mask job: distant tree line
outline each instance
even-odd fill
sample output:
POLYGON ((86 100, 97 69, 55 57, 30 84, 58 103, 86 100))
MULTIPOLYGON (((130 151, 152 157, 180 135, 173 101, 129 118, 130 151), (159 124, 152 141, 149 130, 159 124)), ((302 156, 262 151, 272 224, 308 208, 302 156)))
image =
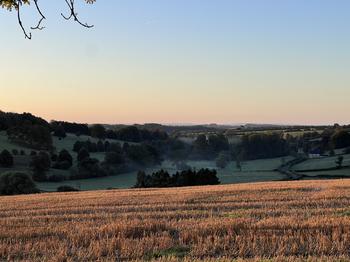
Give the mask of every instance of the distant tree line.
POLYGON ((137 181, 134 188, 151 188, 174 187, 194 186, 207 185, 215 185, 220 184, 217 174, 216 170, 203 169, 197 170, 199 171, 189 169, 185 171, 175 173, 174 175, 170 175, 167 171, 163 170, 158 171, 153 173, 149 175, 142 171, 138 172, 137 177, 137 181))
POLYGON ((11 140, 15 143, 23 145, 31 148, 48 150, 52 149, 52 140, 50 126, 48 122, 41 118, 32 115, 28 113, 19 114, 13 113, 7 113, 0 111, 0 130, 5 130, 10 140, 11 140))
POLYGON ((104 125, 99 124, 95 124, 90 126, 87 124, 82 124, 72 123, 60 121, 51 121, 51 128, 54 132, 54 135, 60 137, 65 137, 66 133, 70 133, 78 135, 85 135, 94 137, 100 139, 109 139, 125 141, 130 142, 140 142, 158 140, 164 140, 168 139, 168 135, 165 131, 155 130, 141 129, 135 126, 127 126, 116 130, 110 129, 106 129, 104 125))
POLYGON ((243 135, 241 143, 238 147, 238 152, 242 159, 249 160, 268 158, 273 158, 285 156, 290 153, 288 144, 282 133, 253 133, 251 134, 243 135))
POLYGON ((229 142, 227 138, 224 134, 212 134, 208 136, 204 135, 199 135, 193 143, 193 146, 191 151, 190 158, 195 159, 206 159, 208 160, 215 159, 221 151, 228 151, 230 147, 229 142))

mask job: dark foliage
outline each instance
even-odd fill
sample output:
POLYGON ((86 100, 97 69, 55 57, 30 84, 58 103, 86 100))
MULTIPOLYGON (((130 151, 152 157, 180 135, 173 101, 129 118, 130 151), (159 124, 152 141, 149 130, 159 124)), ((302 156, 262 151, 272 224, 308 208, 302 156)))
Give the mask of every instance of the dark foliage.
POLYGON ((350 146, 350 133, 345 130, 341 130, 337 131, 332 135, 331 140, 334 147, 334 148, 338 149, 339 148, 345 148, 350 146))
POLYGON ((96 124, 90 127, 90 133, 92 137, 95 137, 101 139, 105 139, 106 137, 106 130, 104 126, 100 124, 96 124))
POLYGON ((105 169, 103 169, 100 165, 98 160, 93 158, 87 157, 83 159, 78 163, 78 168, 77 172, 73 172, 71 176, 71 179, 81 179, 88 178, 103 177, 108 175, 108 174, 105 169))
POLYGON ((73 163, 73 158, 67 150, 62 150, 57 157, 57 159, 55 163, 53 164, 52 168, 66 170, 72 167, 73 163))
POLYGON ((35 184, 29 175, 25 173, 15 172, 7 172, 9 173, 2 174, 0 177, 0 195, 9 195, 26 194, 37 193, 40 191, 36 188, 35 184))
POLYGON ((202 169, 198 170, 200 171, 191 170, 192 169, 180 172, 178 172, 171 176, 167 171, 161 170, 150 175, 148 175, 144 172, 139 172, 137 176, 137 181, 135 187, 138 188, 176 187, 190 186, 209 185, 216 185, 220 183, 220 182, 217 176, 216 170, 202 169))
POLYGON ((8 150, 3 150, 0 154, 0 166, 5 168, 9 168, 13 166, 14 162, 13 156, 11 154, 8 150))
POLYGON ((60 186, 57 188, 57 192, 76 192, 80 191, 80 190, 70 186, 64 185, 65 186, 60 186))
POLYGON ((61 125, 52 125, 52 127, 54 131, 53 130, 53 135, 57 137, 62 139, 66 137, 66 135, 67 137, 66 132, 63 126, 61 125))
POLYGON ((192 158, 197 159, 214 159, 221 151, 225 151, 229 149, 229 143, 227 138, 222 134, 218 134, 214 135, 210 135, 208 138, 204 135, 199 135, 193 144, 192 157, 192 158))
POLYGON ((77 157, 78 162, 80 162, 90 157, 89 151, 84 147, 80 149, 78 154, 77 157))
POLYGON ((51 123, 51 127, 54 131, 57 126, 58 126, 62 127, 66 133, 72 133, 78 135, 90 135, 90 133, 89 126, 86 124, 73 123, 61 121, 52 121, 51 123))
POLYGON ((163 131, 157 130, 139 129, 138 127, 134 126, 126 126, 116 131, 112 130, 107 130, 106 133, 106 137, 112 139, 116 139, 124 141, 133 142, 140 142, 149 141, 160 140, 164 140, 168 139, 168 135, 167 133, 163 131))
POLYGON ((259 134, 257 133, 255 134, 244 135, 242 139, 241 148, 241 154, 244 159, 248 159, 250 160, 254 159, 273 158, 277 157, 286 156, 289 152, 288 148, 288 144, 281 134, 276 133, 266 134, 259 134))
POLYGON ((51 160, 49 154, 45 152, 41 151, 43 152, 38 152, 40 153, 35 156, 33 156, 31 162, 30 161, 30 166, 33 172, 33 178, 34 180, 39 182, 42 181, 46 181, 47 177, 46 178, 46 173, 50 168, 51 164, 51 160))

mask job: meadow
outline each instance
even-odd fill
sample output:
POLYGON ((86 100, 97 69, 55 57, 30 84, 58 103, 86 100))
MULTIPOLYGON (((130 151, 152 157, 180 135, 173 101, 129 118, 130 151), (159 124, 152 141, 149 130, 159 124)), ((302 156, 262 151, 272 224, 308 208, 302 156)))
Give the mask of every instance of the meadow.
MULTIPOLYGON (((291 160, 293 157, 289 157, 268 159, 261 159, 241 162, 242 170, 238 170, 234 161, 230 162, 226 167, 222 169, 216 167, 215 161, 187 161, 186 164, 196 169, 204 168, 217 169, 218 177, 222 184, 279 181, 287 178, 276 170, 284 162, 291 160)), ((68 185, 83 190, 98 190, 114 188, 123 189, 135 186, 137 171, 107 177, 73 180, 68 180, 61 182, 47 182, 37 183, 40 190, 47 191, 56 191, 57 187, 64 185, 68 185)), ((337 156, 332 157, 324 157, 317 159, 310 159, 293 167, 294 171, 307 171, 307 176, 312 177, 335 177, 350 176, 350 170, 346 168, 338 170, 322 170, 336 167, 337 156), (319 171, 310 172, 315 169, 319 171)), ((13 150, 25 150, 26 156, 14 156, 14 169, 18 171, 28 171, 28 166, 30 159, 29 153, 31 149, 17 145, 8 140, 5 132, 0 132, 0 151, 4 149, 13 150)), ((98 139, 88 136, 78 136, 68 133, 66 138, 60 139, 53 137, 53 144, 58 153, 61 149, 66 149, 72 154, 75 164, 77 154, 72 151, 75 141, 84 141, 89 140, 96 143, 98 139)), ((178 171, 171 161, 165 161, 160 165, 145 169, 146 173, 151 173, 163 169, 171 173, 178 171)), ((59 174, 68 176, 70 171, 50 169, 48 175, 59 174)), ((350 154, 344 155, 343 166, 350 166, 350 154)), ((91 156, 103 161, 105 153, 91 153, 91 156)), ((11 169, 0 168, 0 173, 11 169)), ((116 140, 108 140, 112 142, 116 140)), ((117 141, 123 143, 123 141, 117 141)))
POLYGON ((92 191, 72 193, 51 193, 21 196, 0 197, 0 260, 25 261, 105 261, 147 260, 170 261, 184 260, 191 261, 216 260, 229 261, 235 260, 262 261, 350 261, 350 180, 276 182, 165 189, 92 191))
MULTIPOLYGON (((217 175, 222 184, 258 182, 283 180, 285 177, 275 170, 282 164, 282 158, 277 158, 273 159, 267 159, 242 162, 242 171, 239 171, 236 167, 235 162, 230 162, 226 168, 222 169, 218 169, 217 168, 214 161, 188 161, 187 164, 193 168, 198 169, 204 168, 217 169, 217 171, 217 175)), ((84 190, 104 189, 111 188, 130 188, 135 185, 136 181, 137 172, 129 172, 113 176, 98 178, 71 180, 56 183, 50 182, 37 183, 39 188, 45 191, 55 191, 58 186, 67 185, 84 190)), ((171 173, 175 173, 178 171, 171 161, 164 161, 162 164, 154 167, 144 169, 148 174, 163 169, 171 173)), ((68 172, 66 171, 52 170, 49 172, 68 172)), ((291 159, 291 157, 287 157, 283 159, 291 159)))
MULTIPOLYGON (((315 170, 320 169, 318 170, 325 169, 336 168, 337 166, 336 162, 338 158, 338 156, 334 156, 330 157, 324 157, 312 159, 310 159, 306 161, 294 166, 293 168, 295 171, 306 170, 315 170)), ((342 156, 344 157, 343 163, 343 166, 350 166, 350 154, 346 154, 342 156)))

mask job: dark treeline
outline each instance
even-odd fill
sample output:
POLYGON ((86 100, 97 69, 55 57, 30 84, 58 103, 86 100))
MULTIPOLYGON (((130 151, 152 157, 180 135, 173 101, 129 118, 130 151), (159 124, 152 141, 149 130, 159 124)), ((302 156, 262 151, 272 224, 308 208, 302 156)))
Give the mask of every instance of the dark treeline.
POLYGON ((5 130, 10 140, 14 142, 31 148, 48 150, 52 149, 52 138, 50 132, 50 126, 48 122, 41 118, 34 116, 29 113, 18 114, 14 113, 7 113, 0 111, 0 130, 5 130))
POLYGON ((51 121, 51 126, 52 130, 57 132, 57 131, 61 133, 70 133, 78 135, 90 135, 90 130, 88 124, 73 123, 69 122, 61 121, 51 121))
POLYGON ((185 171, 175 173, 174 175, 170 175, 167 171, 163 170, 158 171, 153 173, 149 175, 142 171, 138 172, 135 188, 151 188, 174 187, 192 186, 207 185, 215 185, 220 184, 217 174, 216 170, 203 169, 197 170, 199 171, 189 169, 185 171))
POLYGON ((216 158, 220 152, 224 151, 228 151, 230 147, 229 142, 226 136, 222 134, 213 134, 208 136, 204 135, 199 135, 195 141, 194 141, 192 149, 190 156, 190 158, 195 159, 206 159, 208 160, 216 158))
POLYGON ((240 153, 241 158, 248 160, 267 158, 273 158, 278 157, 285 156, 289 154, 289 146, 287 142, 283 137, 283 133, 272 133, 268 134, 260 133, 254 133, 256 134, 243 135, 241 144, 238 147, 239 155, 240 153))
POLYGON ((121 128, 117 130, 110 129, 106 129, 104 125, 98 124, 93 125, 72 123, 59 121, 51 121, 51 128, 56 136, 61 137, 65 137, 65 133, 72 133, 78 135, 88 135, 96 138, 103 139, 107 139, 120 140, 130 142, 140 142, 158 140, 165 140, 168 138, 168 134, 164 131, 143 129, 139 128, 135 126, 126 126, 121 128))

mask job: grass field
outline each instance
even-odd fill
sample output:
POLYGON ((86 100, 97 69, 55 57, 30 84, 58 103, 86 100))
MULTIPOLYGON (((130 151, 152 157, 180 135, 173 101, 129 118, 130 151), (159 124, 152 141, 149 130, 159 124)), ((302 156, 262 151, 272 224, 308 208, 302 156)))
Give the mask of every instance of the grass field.
POLYGON ((178 260, 197 261, 220 259, 227 261, 234 259, 246 259, 250 261, 331 261, 350 261, 350 180, 276 182, 248 184, 165 189, 94 191, 74 193, 59 193, 6 197, 0 197, 0 260, 26 261, 104 261, 151 260, 156 259, 165 261, 178 260))
POLYGON ((30 153, 31 149, 26 148, 22 146, 11 143, 11 141, 9 141, 7 136, 6 131, 0 131, 0 151, 4 150, 5 149, 11 152, 13 149, 22 150, 23 150, 28 154, 30 153))
MULTIPOLYGON (((237 169, 234 162, 232 162, 224 169, 218 169, 218 176, 222 184, 256 182, 281 180, 285 178, 282 174, 274 170, 278 168, 282 161, 280 157, 275 159, 269 159, 249 161, 242 163, 242 173, 237 169)), ((137 172, 130 172, 118 175, 100 178, 96 178, 76 180, 67 181, 56 183, 48 182, 38 183, 39 188, 46 191, 55 191, 58 186, 68 185, 85 190, 91 190, 113 188, 130 188, 135 185, 137 172)), ((161 166, 154 166, 156 167, 145 169, 148 174, 159 170, 160 169, 164 169, 172 174, 177 171, 173 164, 169 161, 164 161, 161 166)), ((197 169, 204 168, 217 169, 214 161, 188 161, 188 165, 197 169)), ((68 172, 66 171, 52 170, 49 172, 68 172)), ((288 156, 286 160, 290 159, 288 156)))
MULTIPOLYGON (((310 159, 306 161, 294 166, 293 168, 295 171, 304 170, 310 170, 321 169, 334 168, 337 166, 336 163, 338 156, 333 156, 335 157, 324 157, 316 159, 310 159)), ((344 154, 343 166, 350 166, 350 154, 346 154, 345 156, 344 154)))

